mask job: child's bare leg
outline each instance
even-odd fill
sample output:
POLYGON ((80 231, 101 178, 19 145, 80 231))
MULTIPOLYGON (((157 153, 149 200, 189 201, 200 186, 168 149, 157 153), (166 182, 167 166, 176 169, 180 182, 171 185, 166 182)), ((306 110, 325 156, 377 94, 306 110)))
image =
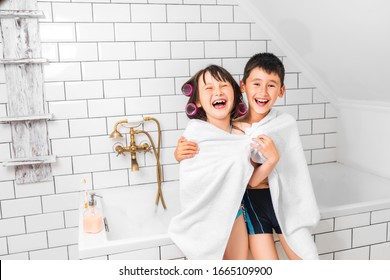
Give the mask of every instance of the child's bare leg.
POLYGON ((244 260, 248 259, 248 235, 243 215, 240 215, 235 221, 226 247, 223 259, 228 260, 244 260))
POLYGON ((284 250, 287 256, 290 260, 301 260, 301 258, 297 255, 295 253, 288 245, 283 235, 284 234, 278 234, 279 239, 284 250))
POLYGON ((253 257, 253 259, 258 260, 278 260, 279 258, 276 249, 273 234, 252 234, 250 235, 249 236, 249 244, 251 253, 253 257))

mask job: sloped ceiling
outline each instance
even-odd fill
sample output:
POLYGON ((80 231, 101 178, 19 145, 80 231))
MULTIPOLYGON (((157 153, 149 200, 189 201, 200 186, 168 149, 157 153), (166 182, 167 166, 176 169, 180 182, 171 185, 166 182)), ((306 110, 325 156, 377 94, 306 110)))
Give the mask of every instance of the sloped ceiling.
POLYGON ((307 71, 313 71, 309 75, 314 85, 332 100, 338 102, 351 101, 390 105, 390 1, 386 0, 314 0, 271 0, 244 0, 237 3, 252 16, 254 21, 261 25, 270 36, 285 54, 294 58, 297 65, 302 64, 307 71))

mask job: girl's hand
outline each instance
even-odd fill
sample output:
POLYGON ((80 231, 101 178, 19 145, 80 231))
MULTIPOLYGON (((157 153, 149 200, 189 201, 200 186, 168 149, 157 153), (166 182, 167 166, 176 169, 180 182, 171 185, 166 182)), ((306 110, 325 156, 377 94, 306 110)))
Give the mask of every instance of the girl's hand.
POLYGON ((185 137, 181 136, 178 141, 177 146, 174 153, 175 159, 179 162, 183 160, 184 159, 192 158, 193 157, 197 154, 199 150, 198 146, 195 142, 187 141, 185 137))
POLYGON ((250 144, 251 147, 254 148, 260 152, 269 163, 275 164, 279 161, 280 157, 277 149, 272 139, 266 135, 262 134, 255 138, 251 139, 258 144, 257 145, 253 143, 250 144))

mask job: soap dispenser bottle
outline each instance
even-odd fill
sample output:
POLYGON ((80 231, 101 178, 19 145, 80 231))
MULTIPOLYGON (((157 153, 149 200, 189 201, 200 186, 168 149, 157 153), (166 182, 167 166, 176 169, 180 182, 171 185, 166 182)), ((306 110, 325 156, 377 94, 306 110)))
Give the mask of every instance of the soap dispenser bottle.
POLYGON ((103 226, 103 222, 101 210, 96 207, 97 203, 95 196, 98 196, 94 193, 90 193, 90 199, 88 205, 89 206, 85 211, 83 219, 83 225, 85 234, 86 233, 98 233, 102 230, 103 226))

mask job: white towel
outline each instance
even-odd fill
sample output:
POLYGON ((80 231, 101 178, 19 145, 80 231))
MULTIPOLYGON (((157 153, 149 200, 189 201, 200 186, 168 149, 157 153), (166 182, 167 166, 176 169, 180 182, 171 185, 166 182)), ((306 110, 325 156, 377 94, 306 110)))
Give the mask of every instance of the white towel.
MULTIPOLYGON (((282 231, 287 242, 291 248, 297 255, 303 259, 318 259, 317 249, 311 235, 311 228, 315 226, 319 221, 320 215, 313 189, 310 176, 302 146, 296 122, 292 116, 273 109, 264 119, 257 123, 252 124, 251 128, 246 130, 246 134, 251 137, 255 137, 261 134, 269 136, 274 142, 279 152, 280 159, 275 168, 268 177, 273 206, 282 231)), ((264 159, 261 154, 257 156, 252 156, 252 160, 262 163, 264 159)))
MULTIPOLYGON (((273 139, 281 157, 273 172, 268 176, 273 204, 280 225, 287 242, 294 251, 303 259, 318 259, 318 254, 309 229, 319 221, 319 213, 314 194, 296 123, 290 115, 283 114, 272 108, 270 113, 261 121, 246 131, 246 135, 232 135, 204 121, 193 120, 189 122, 183 135, 189 140, 198 143, 200 151, 194 158, 183 160, 180 164, 180 201, 182 209, 181 213, 172 219, 168 231, 171 238, 182 251, 188 259, 222 259, 225 248, 243 195, 253 170, 250 161, 251 150, 249 145, 252 138, 264 133, 273 139)), ((262 157, 252 152, 252 157, 255 161, 262 162, 262 157)))
POLYGON ((245 135, 232 135, 206 122, 198 120, 190 120, 183 134, 187 140, 196 142, 201 150, 194 158, 181 161, 180 166, 180 193, 181 213, 172 219, 168 231, 171 238, 181 250, 188 259, 206 260, 211 259, 222 259, 229 236, 247 184, 253 171, 250 161, 250 139, 245 135))

